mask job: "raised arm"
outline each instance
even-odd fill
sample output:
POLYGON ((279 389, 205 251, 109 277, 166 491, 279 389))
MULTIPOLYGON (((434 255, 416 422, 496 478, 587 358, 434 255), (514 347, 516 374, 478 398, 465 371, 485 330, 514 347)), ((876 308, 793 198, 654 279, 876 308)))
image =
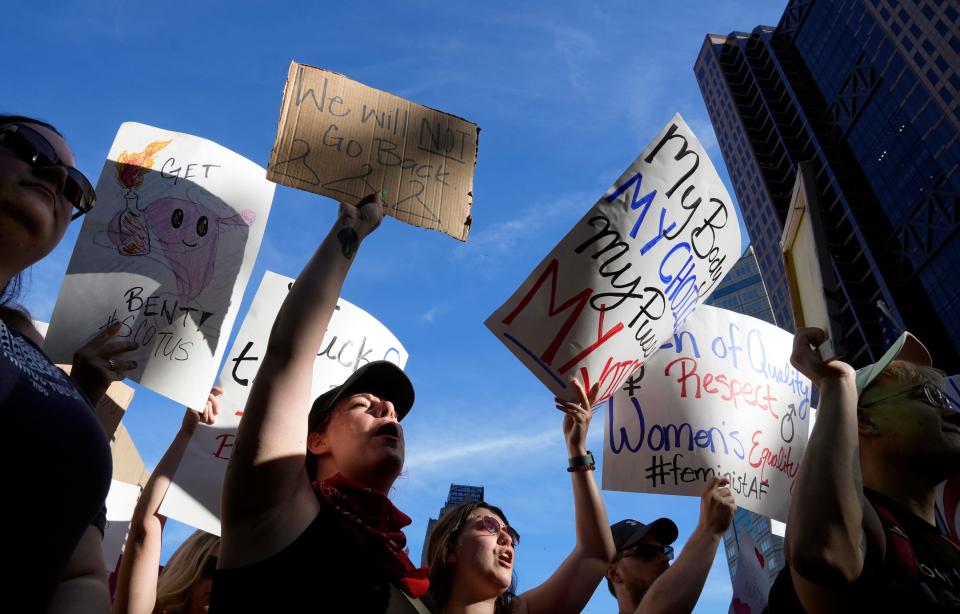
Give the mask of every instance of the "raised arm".
POLYGON ((826 586, 843 586, 856 581, 861 575, 867 556, 880 556, 883 545, 882 528, 872 507, 865 503, 859 459, 856 376, 851 366, 839 361, 823 362, 814 347, 824 340, 823 330, 807 328, 796 332, 791 362, 820 389, 820 400, 816 425, 807 444, 801 467, 793 487, 786 540, 784 551, 793 573, 803 577, 794 583, 802 600, 806 589, 814 589, 803 579, 826 586))
POLYGON ((729 479, 722 477, 712 477, 707 483, 701 497, 700 521, 674 564, 655 580, 644 596, 637 610, 637 614, 686 614, 693 611, 699 599, 718 547, 724 533, 731 524, 736 505, 729 486, 729 479))
MULTIPOLYGON (((525 603, 526 611, 532 614, 540 612, 580 612, 593 594, 615 554, 615 549, 604 504, 594 477, 594 470, 570 472, 574 499, 577 542, 573 550, 554 573, 542 584, 522 594, 519 599, 525 603)), ((556 398, 556 407, 564 413, 563 430, 568 454, 571 459, 587 455, 586 438, 598 389, 596 384, 588 394, 580 382, 574 379, 571 383, 576 389, 579 398, 575 403, 556 398)))
POLYGON ((347 274, 362 240, 380 224, 383 214, 378 193, 367 197, 356 206, 341 203, 337 221, 296 280, 278 312, 260 368, 254 380, 239 428, 237 441, 226 473, 222 498, 223 544, 220 559, 221 568, 251 563, 278 551, 287 545, 309 525, 320 509, 304 467, 313 366, 347 274))
POLYGON ((155 610, 158 572, 161 557, 162 533, 167 518, 159 514, 159 508, 198 422, 212 424, 219 411, 219 396, 223 391, 215 387, 210 394, 202 414, 190 409, 186 410, 180 429, 148 480, 135 508, 119 572, 113 607, 114 614, 150 614, 155 610))

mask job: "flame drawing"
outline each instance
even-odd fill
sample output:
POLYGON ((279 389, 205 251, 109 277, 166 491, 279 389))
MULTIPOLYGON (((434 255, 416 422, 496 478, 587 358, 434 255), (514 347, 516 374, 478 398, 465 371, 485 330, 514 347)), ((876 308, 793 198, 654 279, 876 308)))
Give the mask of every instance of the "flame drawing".
POLYGON ((154 159, 157 153, 171 143, 173 139, 153 142, 147 145, 143 152, 129 153, 124 151, 118 156, 116 170, 118 183, 123 187, 132 190, 142 184, 144 174, 153 167, 154 159))

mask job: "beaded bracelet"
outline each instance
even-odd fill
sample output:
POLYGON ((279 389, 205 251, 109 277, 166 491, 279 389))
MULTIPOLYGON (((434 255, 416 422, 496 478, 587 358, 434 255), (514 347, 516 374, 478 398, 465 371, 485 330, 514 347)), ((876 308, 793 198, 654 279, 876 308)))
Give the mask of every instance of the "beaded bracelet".
POLYGON ((595 460, 591 452, 589 451, 583 456, 569 458, 568 472, 581 471, 589 471, 595 469, 595 460))

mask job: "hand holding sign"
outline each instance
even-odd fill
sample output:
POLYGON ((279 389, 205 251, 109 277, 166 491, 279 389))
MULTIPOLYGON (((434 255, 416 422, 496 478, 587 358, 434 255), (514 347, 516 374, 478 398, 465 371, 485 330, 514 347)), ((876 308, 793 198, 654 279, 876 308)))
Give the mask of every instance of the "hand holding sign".
POLYGON ((821 387, 822 380, 831 378, 840 379, 849 378, 851 382, 855 379, 856 373, 852 366, 840 360, 834 360, 824 361, 821 353, 818 349, 826 339, 826 334, 821 328, 802 328, 795 333, 793 349, 790 360, 791 364, 812 381, 817 387, 821 387))
POLYGON ((573 378, 570 383, 578 395, 578 401, 565 401, 559 397, 555 398, 556 408, 564 413, 563 432, 571 456, 583 456, 587 453, 586 444, 587 434, 593 413, 593 409, 600 385, 595 383, 588 394, 582 383, 573 378))
POLYGON ((700 515, 698 529, 713 535, 722 536, 730 526, 737 507, 730 484, 730 480, 723 476, 714 476, 708 480, 701 495, 700 515))
POLYGON ((136 368, 138 363, 130 358, 129 354, 140 346, 133 341, 116 339, 121 330, 121 324, 117 322, 97 333, 78 350, 74 354, 71 375, 92 403, 96 404, 104 395, 112 382, 122 380, 126 372, 136 368))
POLYGON ((186 433, 192 434, 198 424, 214 425, 221 408, 220 398, 223 393, 223 388, 218 386, 214 386, 209 393, 208 398, 202 410, 195 410, 191 408, 186 409, 181 425, 180 431, 186 433))

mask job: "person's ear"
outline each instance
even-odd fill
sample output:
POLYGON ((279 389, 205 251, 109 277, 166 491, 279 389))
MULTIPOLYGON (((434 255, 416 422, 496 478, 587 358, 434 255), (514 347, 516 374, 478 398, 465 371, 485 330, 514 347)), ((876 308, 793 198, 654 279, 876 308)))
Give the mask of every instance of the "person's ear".
POLYGON ((858 434, 862 435, 875 436, 879 434, 879 429, 869 414, 858 407, 857 414, 857 418, 858 434))
POLYGON ((623 579, 619 572, 618 566, 615 562, 609 565, 605 575, 607 579, 611 582, 615 584, 623 584, 623 579))
POLYGON ((307 447, 308 451, 315 455, 320 455, 329 453, 330 449, 329 440, 325 431, 323 432, 315 431, 308 434, 307 447))

